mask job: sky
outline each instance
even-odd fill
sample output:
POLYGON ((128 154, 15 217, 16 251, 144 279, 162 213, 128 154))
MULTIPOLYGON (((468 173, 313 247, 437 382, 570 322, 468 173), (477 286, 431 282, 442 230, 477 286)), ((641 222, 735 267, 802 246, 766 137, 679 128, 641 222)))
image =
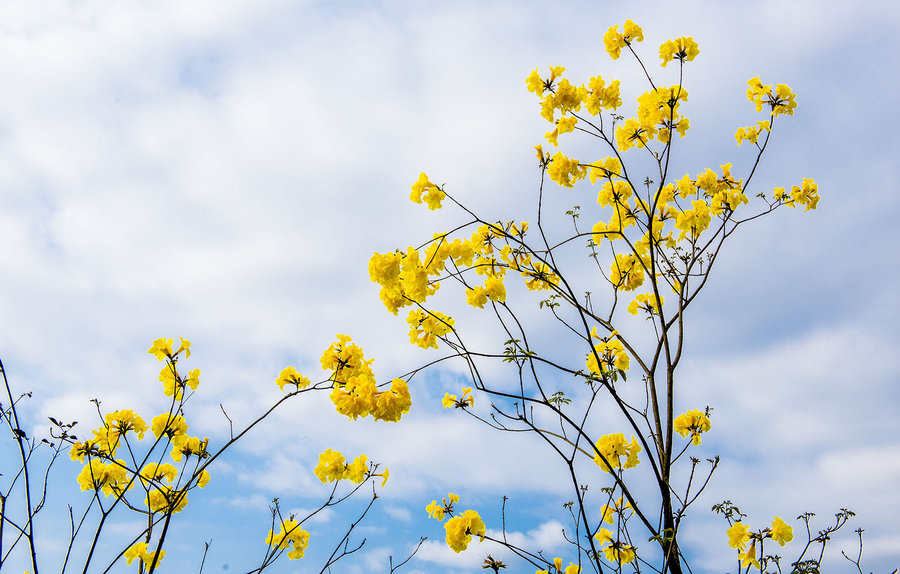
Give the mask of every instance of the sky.
MULTIPOLYGON (((47 416, 78 421, 82 433, 98 425, 92 397, 106 410, 132 408, 148 419, 166 406, 149 346, 156 337, 189 338, 202 385, 190 404, 192 430, 221 444, 229 433, 222 407, 238 426, 254 419, 280 397, 273 380, 287 364, 316 379, 321 352, 342 332, 361 345, 381 381, 408 372, 437 356, 409 345, 405 321, 384 311, 366 267, 371 254, 419 244, 467 219, 451 208, 433 212, 408 201, 409 188, 422 170, 486 219, 534 219, 540 174, 532 150, 548 129, 524 80, 533 69, 563 64, 574 84, 598 74, 622 80, 626 116, 644 87, 634 61, 608 59, 601 39, 607 28, 633 18, 645 31, 638 51, 667 84, 675 71, 657 67, 657 46, 672 37, 693 36, 701 53, 685 70, 691 130, 674 173, 697 173, 725 162, 746 165, 748 150, 734 146, 734 130, 758 119, 744 92, 748 78, 787 84, 797 93, 798 112, 780 125, 756 178, 757 192, 815 177, 822 198, 817 211, 781 210, 734 236, 689 322, 681 401, 714 407, 714 430, 703 442, 704 456, 721 455, 723 462, 682 536, 696 572, 723 572, 734 565, 721 520, 706 509, 729 498, 763 527, 776 515, 787 519, 812 510, 823 521, 844 506, 859 514, 833 547, 834 568, 847 569, 839 550, 856 554, 855 527, 866 529, 863 569, 887 573, 899 567, 900 393, 896 241, 898 125, 896 59, 900 10, 891 2, 555 2, 155 2, 4 2, 0 7, 0 67, 4 79, 0 123, 0 354, 15 391, 34 394, 19 410, 33 436, 47 432, 47 416)), ((194 495, 166 557, 172 571, 198 567, 204 542, 213 539, 203 571, 249 571, 264 551, 272 498, 289 510, 311 509, 325 492, 312 474, 318 453, 329 447, 380 462, 392 472, 390 480, 358 531, 367 544, 343 565, 347 572, 387 571, 387 556, 406 557, 421 536, 429 537, 405 572, 477 572, 490 547, 477 545, 457 556, 444 545, 441 525, 425 516, 424 506, 453 490, 497 532, 502 496, 509 496, 510 529, 523 544, 566 557, 561 506, 570 496, 560 467, 538 443, 493 432, 457 412, 441 409, 440 397, 465 383, 457 364, 418 375, 410 385, 414 407, 401 423, 348 422, 334 412, 324 394, 284 404, 220 463, 207 490, 194 495)), ((80 466, 64 458, 54 468, 40 542, 48 572, 58 568, 66 502, 86 503, 88 497, 71 487, 80 466)), ((309 557, 272 568, 278 572, 309 571, 334 546, 359 507, 350 506, 316 518, 309 557)), ((591 190, 548 190, 560 226, 571 204, 591 205, 591 190)), ((476 341, 491 342, 487 315, 471 314, 464 327, 476 341)), ((110 530, 109 548, 135 524, 123 518, 110 530)), ((17 463, 12 450, 1 448, 3 480, 17 463)), ((590 149, 573 137, 571 150, 590 149)))

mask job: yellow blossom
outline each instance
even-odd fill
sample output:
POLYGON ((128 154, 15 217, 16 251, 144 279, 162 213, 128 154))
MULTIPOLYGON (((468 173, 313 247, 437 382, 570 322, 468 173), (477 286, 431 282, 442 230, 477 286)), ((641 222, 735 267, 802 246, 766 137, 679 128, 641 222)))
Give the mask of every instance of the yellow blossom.
POLYGON ((470 509, 457 516, 450 519, 445 523, 446 539, 447 544, 453 551, 458 553, 466 549, 468 545, 471 541, 472 535, 479 535, 482 542, 486 533, 486 527, 482 519, 476 511, 470 509))

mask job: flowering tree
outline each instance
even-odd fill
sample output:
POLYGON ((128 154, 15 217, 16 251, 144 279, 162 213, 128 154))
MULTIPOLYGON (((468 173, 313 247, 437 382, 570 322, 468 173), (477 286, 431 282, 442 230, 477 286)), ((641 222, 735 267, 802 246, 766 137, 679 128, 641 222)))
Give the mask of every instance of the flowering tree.
MULTIPOLYGON (((633 117, 621 116, 620 81, 596 76, 580 86, 563 77, 565 67, 551 67, 547 76, 534 69, 525 84, 540 100, 540 115, 553 126, 544 138, 556 149, 563 134, 575 133, 595 143, 598 150, 587 161, 536 146, 540 175, 536 223, 489 220, 479 216, 422 173, 412 187, 411 200, 437 210, 448 199, 464 212, 469 220, 417 247, 372 256, 369 266, 370 278, 379 284, 381 301, 393 315, 407 307, 410 341, 421 348, 447 348, 446 358, 463 360, 471 382, 457 394, 446 394, 442 406, 459 409, 498 431, 536 434, 568 472, 572 499, 564 505, 572 529, 564 532, 572 550, 567 559, 546 557, 539 549, 515 547, 504 535, 492 539, 543 573, 634 569, 677 574, 690 570, 679 539, 687 513, 711 480, 720 458, 702 452, 702 437, 714 427, 709 405, 684 403, 679 388, 687 318, 715 268, 727 239, 748 223, 786 206, 814 210, 819 200, 815 181, 806 178, 798 185, 753 194, 750 186, 777 124, 795 113, 795 95, 785 84, 767 85, 757 77, 748 80, 747 98, 760 116, 734 134, 749 162, 745 173, 732 173, 732 163, 680 177, 686 157, 681 142, 691 126, 683 111, 689 95, 682 76, 686 65, 700 53, 697 43, 687 36, 667 41, 658 48, 661 63, 676 80, 668 86, 653 78, 634 46, 644 39, 641 28, 629 20, 603 36, 607 52, 615 60, 626 51, 642 69, 648 83, 633 117), (434 308, 433 296, 449 282, 469 306, 490 314, 502 336, 491 349, 474 348, 467 343, 462 322, 434 308), (562 232, 545 211, 544 183, 548 179, 561 187, 582 189, 584 179, 592 185, 597 205, 567 211, 568 231, 562 232), (489 416, 472 410, 480 396, 490 402, 489 416), (538 313, 547 313, 558 330, 549 335, 538 313)), ((777 515, 769 521, 750 520, 728 501, 715 507, 729 523, 721 540, 736 550, 740 569, 781 568, 775 549, 793 541, 793 528, 777 515)), ((452 494, 427 506, 427 513, 444 524, 447 544, 458 553, 475 537, 487 539, 487 526, 475 509, 458 510, 459 496, 452 494)), ((805 515, 809 541, 792 564, 793 571, 815 571, 832 528, 814 534, 805 515)), ((490 555, 483 566, 496 572, 507 566, 490 555)), ((840 511, 836 530, 852 513, 840 511)))
MULTIPOLYGON (((63 573, 69 567, 82 572, 105 572, 124 560, 140 573, 157 571, 163 559, 171 522, 188 504, 189 494, 208 485, 213 463, 282 404, 308 392, 329 391, 339 411, 353 418, 370 415, 379 420, 396 421, 409 410, 410 398, 404 381, 398 380, 381 393, 375 389, 370 365, 359 348, 342 335, 322 355, 322 366, 332 373, 315 385, 292 367, 285 367, 275 382, 285 395, 244 429, 236 432, 223 408, 230 427, 230 438, 218 447, 189 432, 186 404, 199 387, 200 370, 181 367, 191 354, 191 342, 182 339, 176 348, 173 339, 156 339, 148 352, 164 363, 159 375, 163 394, 170 399, 168 409, 152 418, 149 424, 131 408, 102 413, 99 400, 94 401, 101 422, 98 428, 80 440, 75 433, 76 423, 64 423, 52 418, 51 439, 36 440, 21 429, 18 412, 22 400, 31 394, 15 397, 1 363, 8 404, 0 404, 3 421, 17 444, 20 460, 19 472, 4 468, 0 501, 0 567, 19 551, 26 554, 34 574, 54 559, 63 573), (45 505, 50 468, 67 447, 72 460, 82 465, 75 479, 89 499, 77 513, 69 506, 70 537, 62 556, 42 557, 38 543, 39 516, 45 505), (130 534, 132 540, 122 548, 100 548, 114 517, 130 512, 143 525, 130 534), (371 401, 362 408, 344 388, 372 390, 371 401), (77 550, 76 539, 88 538, 83 556, 77 550)), ((285 553, 289 559, 302 559, 311 541, 307 521, 324 509, 337 506, 371 485, 370 498, 322 566, 322 571, 363 546, 350 540, 353 529, 366 516, 377 498, 377 488, 384 487, 390 473, 361 454, 350 463, 340 452, 328 449, 320 455, 314 474, 325 484, 334 483, 329 496, 305 516, 282 515, 277 499, 272 503, 269 535, 259 537, 262 557, 248 572, 263 572, 285 553)))
MULTIPOLYGON (((572 552, 564 559, 510 543, 503 525, 500 538, 487 536, 487 525, 476 509, 459 510, 460 497, 452 493, 426 506, 429 516, 443 522, 448 546, 459 553, 476 538, 493 540, 542 573, 578 574, 582 569, 682 573, 691 569, 678 539, 688 512, 710 481, 720 459, 699 454, 704 434, 714 428, 710 406, 684 403, 679 390, 687 314, 706 284, 728 238, 743 225, 785 206, 815 209, 819 198, 814 180, 752 196, 750 185, 776 125, 796 110, 795 95, 783 84, 772 86, 751 78, 747 94, 762 119, 737 130, 735 140, 749 158, 747 173, 732 175, 732 164, 674 178, 689 123, 681 109, 688 97, 681 72, 700 52, 691 37, 667 41, 659 49, 662 66, 677 65, 677 83, 657 86, 633 46, 644 39, 641 28, 629 21, 605 34, 606 49, 614 60, 627 50, 644 71, 650 88, 638 98, 635 118, 620 117, 620 83, 593 76, 586 85, 572 85, 555 66, 546 77, 535 70, 525 84, 540 99, 541 115, 554 126, 545 139, 556 149, 562 134, 588 135, 600 148, 595 160, 579 160, 535 146, 541 175, 536 223, 485 220, 455 200, 423 173, 412 187, 411 200, 437 210, 448 198, 470 218, 447 233, 438 233, 421 247, 372 256, 368 270, 387 309, 395 314, 407 307, 411 343, 425 349, 443 347, 466 366, 472 384, 444 397, 443 407, 459 409, 500 432, 528 432, 543 441, 569 474, 572 498, 563 505, 573 528, 565 533, 572 552), (471 348, 454 318, 433 308, 434 296, 445 282, 459 287, 473 313, 490 313, 503 336, 492 349, 471 348), (566 212, 567 233, 546 222, 543 185, 547 179, 563 187, 596 185, 597 207, 566 212), (559 329, 549 337, 533 330, 546 316, 559 329), (505 377, 484 377, 487 366, 505 368, 505 377), (486 397, 491 414, 482 417, 473 406, 486 397), (651 174, 632 167, 642 160, 652 166, 651 174), (579 224, 589 217, 590 230, 579 224)), ((16 554, 25 554, 34 574, 48 561, 36 542, 50 469, 66 448, 79 467, 72 475, 87 499, 78 512, 70 511, 71 533, 59 570, 107 571, 123 561, 141 573, 157 571, 163 561, 171 522, 212 478, 213 463, 283 403, 310 392, 327 392, 341 416, 396 422, 410 409, 409 379, 422 369, 379 384, 361 348, 340 334, 320 358, 327 375, 316 383, 287 366, 275 380, 284 396, 241 431, 232 429, 221 446, 189 433, 187 402, 199 386, 200 370, 182 368, 191 353, 188 340, 156 339, 148 352, 163 364, 158 378, 169 407, 149 422, 129 408, 104 413, 96 400, 100 424, 89 436, 76 436, 75 424, 52 420, 51 440, 38 441, 23 431, 17 414, 23 397, 14 395, 1 364, 7 398, 0 411, 19 452, 18 472, 3 471, 0 498, 0 567, 16 554), (111 550, 104 540, 113 516, 130 513, 141 521, 127 545, 111 550)), ((302 516, 284 516, 275 501, 267 537, 259 535, 263 555, 248 572, 263 572, 281 556, 300 559, 313 542, 308 519, 372 486, 371 497, 320 568, 322 572, 363 545, 351 542, 352 529, 366 516, 390 474, 363 454, 351 460, 329 448, 320 455, 313 474, 333 489, 317 508, 302 516)), ((775 550, 794 540, 793 528, 784 519, 751 520, 728 500, 712 508, 726 520, 722 541, 736 550, 739 570, 783 570, 775 550)), ((810 514, 801 515, 808 539, 791 564, 792 572, 817 572, 829 535, 844 526, 853 513, 842 509, 833 524, 816 532, 810 514)), ((502 557, 488 556, 483 567, 498 572, 506 567, 502 557)))

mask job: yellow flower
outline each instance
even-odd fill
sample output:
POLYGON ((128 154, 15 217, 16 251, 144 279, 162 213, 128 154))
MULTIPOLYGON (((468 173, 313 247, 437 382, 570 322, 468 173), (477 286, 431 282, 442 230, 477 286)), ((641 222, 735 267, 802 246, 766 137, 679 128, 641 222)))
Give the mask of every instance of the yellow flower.
POLYGON ((289 549, 287 555, 289 559, 298 559, 303 557, 305 550, 308 546, 310 533, 302 529, 299 525, 296 520, 291 519, 282 521, 278 534, 276 534, 270 529, 265 542, 272 547, 277 549, 281 548, 285 549, 289 549))
POLYGON ((623 433, 613 433, 601 437, 595 442, 596 453, 593 461, 605 471, 611 473, 614 468, 627 469, 639 465, 638 454, 642 449, 636 438, 632 435, 631 443, 627 443, 623 433), (625 460, 620 459, 624 456, 625 460))
POLYGON ((752 566, 758 569, 761 569, 760 564, 756 557, 756 552, 755 548, 756 540, 753 538, 748 549, 745 553, 739 553, 739 558, 741 561, 742 568, 752 566))
POLYGON ((539 97, 543 96, 544 82, 538 72, 536 67, 526 79, 526 86, 529 92, 533 92, 539 97))
POLYGON ((474 407, 474 398, 472 395, 472 387, 464 387, 462 390, 462 394, 460 398, 447 392, 442 400, 442 405, 445 409, 450 407, 459 408, 474 407))
MULTIPOLYGON (((612 541, 613 540, 611 532, 605 528, 600 528, 594 536, 594 539, 597 540, 599 545, 602 545, 612 541)), ((610 523, 612 522, 610 519, 610 523)))
POLYGON ((426 508, 427 513, 428 512, 429 516, 438 520, 443 520, 445 514, 452 514, 454 505, 456 503, 460 500, 459 496, 452 493, 448 493, 448 497, 442 499, 440 506, 434 499, 426 508))
POLYGON ((423 192, 425 202, 432 211, 441 207, 441 203, 446 196, 442 189, 431 182, 423 171, 417 180, 411 187, 412 192, 409 198, 416 203, 423 203, 423 192))
POLYGON ((773 521, 770 533, 772 539, 777 542, 782 546, 783 546, 787 543, 792 541, 793 537, 792 527, 788 525, 780 518, 776 516, 773 521))
POLYGON ((349 464, 347 464, 343 474, 343 478, 347 479, 356 484, 360 484, 365 480, 368 469, 367 460, 367 455, 363 454, 355 458, 353 462, 349 464))
POLYGON ((319 455, 319 461, 313 472, 322 483, 334 482, 343 478, 345 469, 345 459, 342 454, 329 448, 319 455))
POLYGON ((153 561, 155 556, 158 554, 158 558, 156 558, 156 564, 159 565, 166 552, 162 550, 153 552, 148 552, 147 549, 148 544, 145 542, 139 542, 134 544, 125 551, 123 556, 129 566, 135 559, 139 559, 143 564, 150 565, 153 561))
POLYGON ((672 40, 670 40, 660 46, 659 53, 662 62, 661 66, 666 67, 667 63, 674 60, 687 61, 692 61, 699 53, 699 47, 692 37, 683 37, 672 40))
POLYGON ((643 310, 650 314, 659 314, 660 304, 665 302, 662 297, 657 298, 653 293, 647 293, 645 294, 638 294, 634 300, 629 305, 627 309, 629 313, 636 316, 638 314, 638 310, 643 310))
POLYGON ((464 512, 460 515, 452 518, 445 523, 446 541, 448 545, 453 551, 458 553, 466 549, 468 545, 471 541, 472 535, 479 535, 482 542, 486 534, 486 527, 483 521, 476 511, 469 509, 464 512))
POLYGON ((189 358, 191 354, 190 348, 191 346, 191 342, 180 337, 179 336, 180 342, 179 348, 175 350, 174 354, 178 354, 183 351, 185 354, 185 358, 189 358))
POLYGON ((207 438, 201 441, 198 437, 186 437, 178 444, 173 446, 171 453, 172 458, 177 462, 181 462, 183 456, 190 456, 195 455, 205 459, 208 455, 207 450, 209 439, 207 438))
POLYGON ((98 459, 91 459, 83 468, 76 480, 81 487, 82 491, 91 490, 103 492, 105 496, 115 495, 117 497, 121 496, 127 489, 133 486, 126 468, 124 461, 118 460, 114 462, 106 463, 98 459))
POLYGON ((186 433, 188 426, 184 418, 180 415, 174 415, 167 413, 163 413, 153 418, 151 425, 151 429, 155 437, 160 438, 164 433, 173 444, 179 445, 187 439, 186 433))
POLYGON ((407 383, 404 379, 396 378, 392 380, 391 388, 378 394, 375 398, 375 403, 371 414, 375 420, 380 420, 394 422, 400 421, 402 415, 409 412, 411 405, 411 398, 407 383))
POLYGON ((626 20, 624 27, 624 33, 618 32, 618 26, 610 27, 604 36, 604 40, 605 48, 613 60, 620 58, 621 49, 633 41, 644 41, 643 33, 640 27, 630 20, 626 20))
POLYGON ((684 437, 691 436, 693 445, 698 446, 701 442, 701 433, 710 430, 711 424, 707 415, 699 410, 692 410, 678 416, 674 421, 674 430, 684 437))
POLYGON ((454 320, 450 317, 437 311, 427 311, 420 309, 412 309, 409 314, 407 320, 410 327, 409 335, 411 343, 423 348, 438 348, 437 339, 445 335, 453 330, 454 320))
POLYGON ((109 429, 107 436, 115 439, 130 432, 137 434, 139 440, 142 440, 145 432, 148 428, 142 418, 134 413, 130 408, 106 414, 104 418, 105 426, 109 429))
POLYGON ((161 361, 175 354, 172 350, 173 339, 160 338, 154 341, 151 347, 148 351, 148 353, 153 354, 157 359, 161 361))
POLYGON ((726 533, 727 533, 729 540, 729 546, 736 549, 742 549, 749 540, 748 527, 741 522, 737 522, 729 528, 726 533))
POLYGON ((282 370, 276 381, 279 387, 279 389, 283 391, 285 385, 290 384, 295 384, 297 389, 303 389, 310 385, 310 381, 307 377, 303 376, 292 366, 288 366, 282 370))
POLYGON ((619 562, 622 564, 627 564, 635 559, 635 553, 633 547, 627 544, 613 541, 604 550, 607 559, 611 562, 619 562))
POLYGON ((145 503, 151 512, 158 512, 162 511, 175 513, 179 512, 185 508, 188 502, 188 498, 186 495, 186 490, 180 489, 174 489, 164 484, 152 486, 145 500, 145 503))

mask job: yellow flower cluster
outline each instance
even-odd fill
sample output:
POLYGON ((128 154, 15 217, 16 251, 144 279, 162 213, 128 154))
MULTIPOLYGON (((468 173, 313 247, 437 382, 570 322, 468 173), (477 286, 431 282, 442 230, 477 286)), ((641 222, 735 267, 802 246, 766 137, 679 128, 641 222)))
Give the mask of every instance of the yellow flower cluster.
POLYGON ((458 553, 466 549, 471 540, 473 535, 478 535, 483 542, 486 532, 486 526, 477 511, 469 509, 458 515, 453 517, 454 506, 461 498, 457 495, 449 493, 447 498, 443 499, 440 505, 434 500, 425 508, 431 518, 441 521, 447 516, 452 516, 445 524, 446 542, 453 551, 458 553))
POLYGON ((136 559, 140 560, 142 571, 145 568, 149 568, 155 558, 157 566, 159 565, 166 552, 162 550, 151 552, 147 551, 148 543, 144 542, 137 542, 130 547, 124 552, 123 556, 126 560, 126 564, 129 565, 136 559))
POLYGON ((352 343, 349 336, 338 334, 337 340, 326 349, 321 359, 321 366, 327 371, 332 371, 330 378, 333 382, 333 388, 330 397, 338 412, 353 420, 371 415, 374 419, 395 422, 400 420, 401 416, 410 411, 411 399, 406 381, 398 378, 392 380, 390 388, 379 392, 371 367, 372 360, 366 360, 360 347, 352 343))
POLYGON ((646 264, 634 253, 628 254, 617 254, 611 267, 609 280, 613 287, 618 290, 631 291, 641 286, 645 280, 645 268, 646 264))
POLYGON ((758 125, 756 127, 750 126, 738 128, 735 134, 735 137, 738 147, 745 141, 749 141, 750 143, 757 144, 760 133, 771 131, 771 121, 758 121, 758 125))
POLYGON ((638 294, 634 300, 629 305, 627 309, 630 314, 637 315, 639 310, 642 310, 651 315, 658 314, 661 306, 664 302, 664 300, 661 296, 657 298, 653 293, 647 293, 645 294, 638 294))
POLYGON ((446 393, 442 401, 442 405, 445 409, 450 407, 459 408, 474 407, 474 398, 472 395, 472 387, 463 387, 461 396, 457 399, 457 395, 446 393))
POLYGON ((621 341, 616 338, 618 331, 613 331, 606 337, 598 336, 596 327, 591 330, 591 338, 600 340, 594 346, 594 350, 587 355, 586 366, 593 375, 602 376, 607 373, 618 370, 627 371, 630 365, 630 360, 621 341))
POLYGON ((756 550, 756 543, 770 538, 782 546, 793 540, 793 529, 777 516, 773 518, 772 527, 756 532, 751 532, 747 526, 741 522, 735 522, 726 532, 729 539, 729 546, 738 550, 742 568, 750 566, 761 569, 756 550), (745 552, 744 548, 749 541, 750 545, 745 552))
POLYGON ((770 115, 774 116, 785 115, 793 115, 795 109, 797 105, 795 100, 796 96, 786 84, 777 84, 774 91, 770 85, 763 85, 758 76, 748 80, 747 99, 755 104, 757 113, 762 111, 764 105, 768 106, 771 110, 770 115))
POLYGON ((278 534, 274 534, 274 529, 270 529, 266 539, 266 544, 277 549, 286 549, 288 558, 292 560, 302 558, 309 543, 310 533, 302 529, 296 520, 288 519, 281 522, 278 534))
POLYGON ((283 369, 277 378, 276 383, 282 391, 286 385, 290 384, 295 385, 296 389, 304 389, 311 384, 310 380, 306 377, 302 375, 292 366, 288 366, 283 369))
POLYGON ((558 144, 558 135, 565 133, 569 133, 575 130, 578 119, 569 113, 578 111, 584 106, 591 115, 598 115, 603 110, 616 110, 622 103, 620 92, 620 82, 616 79, 607 85, 606 80, 599 76, 591 78, 587 87, 573 85, 565 78, 556 83, 557 78, 565 71, 563 66, 550 67, 551 74, 548 79, 541 78, 536 68, 526 79, 526 88, 541 98, 541 115, 554 126, 554 130, 544 135, 555 148, 558 144))
POLYGON ((557 152, 551 159, 547 170, 547 174, 550 179, 563 187, 572 188, 576 182, 584 178, 588 172, 587 166, 581 165, 577 159, 570 158, 561 152, 557 152))
POLYGON ((623 26, 623 32, 619 32, 618 26, 610 27, 604 36, 604 43, 607 52, 613 60, 618 59, 621 53, 621 49, 626 46, 630 46, 631 42, 638 42, 644 40, 643 32, 640 26, 627 19, 623 26))
POLYGON ((76 480, 82 491, 91 490, 102 492, 106 496, 114 495, 118 499, 126 490, 130 489, 133 485, 127 470, 126 462, 122 460, 117 460, 106 463, 97 458, 91 458, 79 474, 76 480))
POLYGON ((413 309, 408 313, 407 322, 410 326, 409 337, 411 343, 424 349, 431 348, 438 349, 437 339, 452 331, 454 326, 454 320, 450 317, 438 311, 426 311, 422 309, 413 309))
POLYGON ((593 461, 605 471, 611 473, 613 469, 618 468, 627 469, 639 465, 638 454, 643 449, 633 435, 631 441, 627 443, 623 433, 615 433, 602 436, 595 442, 596 453, 593 461), (621 457, 625 457, 624 462, 621 457))
POLYGON ((649 141, 656 139, 663 143, 668 143, 671 130, 676 130, 682 138, 689 128, 689 120, 679 114, 680 102, 688 100, 688 93, 681 85, 667 87, 659 87, 646 92, 637 98, 638 105, 636 118, 627 119, 624 123, 615 129, 617 148, 623 152, 633 147, 641 148, 646 146, 649 141))
POLYGON ((699 53, 699 47, 692 37, 682 37, 665 42, 661 45, 659 50, 659 54, 662 61, 662 67, 666 67, 668 63, 675 60, 683 61, 692 61, 699 53))
POLYGON ((793 186, 789 195, 785 192, 784 188, 776 188, 774 192, 774 197, 777 201, 781 201, 785 204, 795 208, 798 204, 804 207, 804 211, 815 210, 819 200, 817 185, 813 179, 803 178, 803 182, 801 186, 793 186))
POLYGON ((445 192, 439 187, 430 181, 427 176, 423 171, 420 175, 417 181, 412 185, 410 199, 416 203, 420 203, 425 202, 431 210, 440 209, 442 201, 446 198, 445 192))
POLYGON ((445 513, 452 515, 453 511, 453 505, 459 501, 460 497, 452 493, 448 493, 448 497, 442 499, 442 503, 439 505, 435 499, 430 504, 426 506, 426 512, 430 515, 428 516, 442 522, 444 518, 445 513))
MULTIPOLYGON (((529 290, 552 290, 560 279, 544 261, 536 261, 523 249, 521 239, 528 230, 527 222, 505 224, 481 224, 468 239, 455 238, 451 240, 446 234, 435 234, 433 240, 420 249, 408 248, 405 253, 399 251, 385 254, 374 253, 369 262, 369 278, 380 286, 380 298, 390 312, 396 315, 401 308, 415 304, 423 305, 427 298, 438 290, 442 276, 448 266, 452 266, 457 277, 469 270, 484 278, 483 284, 466 287, 466 302, 476 308, 483 308, 489 300, 499 304, 506 300, 507 292, 504 281, 508 270, 520 272, 529 290)), ((454 326, 453 318, 437 311, 421 308, 410 310, 407 319, 411 343, 424 348, 437 348, 439 338, 451 332, 454 326)))
POLYGON ((684 437, 691 436, 692 444, 696 446, 701 444, 701 433, 709 431, 711 427, 711 423, 707 415, 699 410, 691 410, 675 418, 674 423, 674 430, 684 437))
MULTIPOLYGON (((329 448, 319 455, 319 461, 313 472, 321 482, 326 483, 346 479, 356 484, 360 484, 369 476, 374 475, 374 467, 370 467, 367 462, 367 456, 363 454, 356 457, 351 463, 347 463, 342 453, 329 448)), ((386 482, 389 474, 386 469, 385 472, 376 474, 383 477, 382 487, 386 482)))
POLYGON ((173 339, 161 338, 154 341, 148 352, 161 361, 165 359, 166 363, 160 372, 159 379, 163 384, 164 396, 171 396, 176 401, 181 401, 184 388, 189 387, 193 390, 197 389, 199 383, 200 369, 190 370, 188 377, 184 378, 179 374, 176 366, 180 354, 184 353, 185 358, 191 357, 190 342, 181 338, 179 347, 173 351, 173 339))

